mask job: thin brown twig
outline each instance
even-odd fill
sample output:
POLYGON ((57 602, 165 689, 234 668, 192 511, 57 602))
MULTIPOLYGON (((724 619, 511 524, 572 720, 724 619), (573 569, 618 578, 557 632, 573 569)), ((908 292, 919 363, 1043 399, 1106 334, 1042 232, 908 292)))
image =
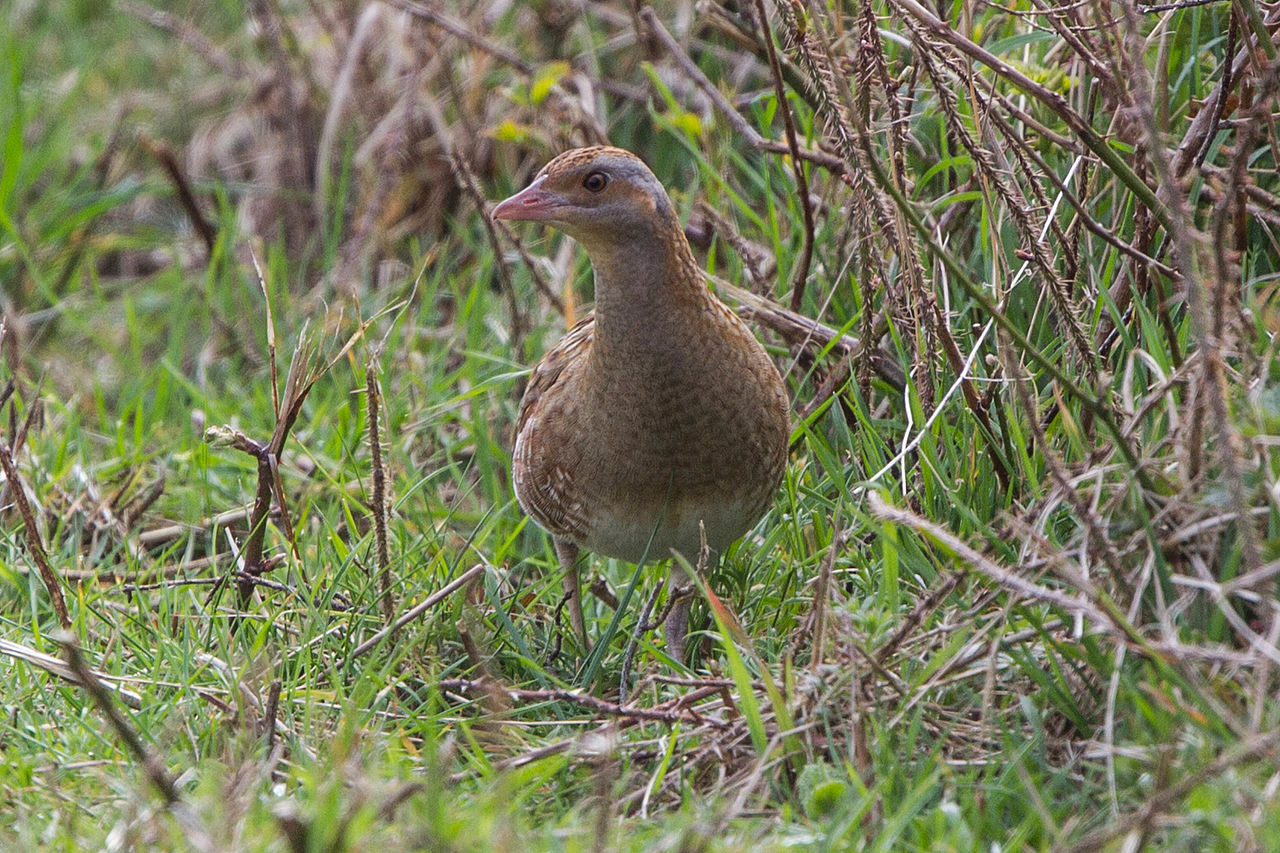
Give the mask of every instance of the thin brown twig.
POLYGON ((1148 824, 1160 815, 1174 808, 1199 786, 1241 766, 1246 762, 1275 751, 1280 742, 1280 727, 1241 740, 1223 749, 1215 759, 1188 773, 1183 773, 1177 782, 1148 795, 1144 804, 1136 810, 1122 816, 1108 825, 1087 835, 1074 845, 1065 849, 1064 853, 1092 853, 1106 848, 1111 841, 1128 833, 1137 827, 1148 824))
POLYGON ((527 75, 533 74, 536 69, 534 65, 522 59, 515 53, 477 34, 465 25, 442 13, 414 0, 382 0, 387 4, 419 18, 459 39, 469 45, 493 57, 527 75))
POLYGON ((0 462, 14 503, 23 519, 23 533, 29 553, 49 594, 52 606, 61 626, 65 629, 71 628, 71 622, 58 577, 50 565, 31 505, 27 498, 24 485, 7 442, 0 438, 0 462))
MULTIPOLYGON (((265 534, 273 497, 279 512, 283 531, 296 559, 299 553, 279 471, 278 460, 289 435, 301 414, 306 400, 315 384, 362 339, 366 330, 386 313, 397 311, 402 306, 395 304, 363 321, 328 360, 318 365, 314 363, 316 350, 305 325, 299 334, 278 406, 275 426, 270 441, 265 443, 250 438, 238 430, 225 426, 212 426, 205 430, 205 442, 216 447, 231 447, 253 456, 257 464, 258 482, 247 536, 238 561, 239 569, 252 575, 262 574, 271 567, 265 556, 265 534)), ((254 586, 242 578, 238 586, 241 608, 246 607, 251 599, 254 586)), ((209 601, 221 592, 221 586, 210 592, 209 601)))
MULTIPOLYGON (((545 758, 570 751, 585 735, 581 735, 543 746, 495 763, 494 769, 500 771, 515 769, 545 758)), ((695 689, 685 695, 661 704, 650 710, 665 711, 675 711, 707 698, 721 693, 725 688, 718 683, 695 689)), ((620 717, 612 720, 596 729, 592 734, 608 736, 615 732, 633 727, 643 721, 634 717, 620 717)), ((465 780, 470 776, 471 772, 458 772, 449 777, 450 782, 455 783, 465 780)))
POLYGON ((765 44, 775 89, 776 100, 783 119, 785 135, 792 159, 791 163, 801 204, 804 224, 803 242, 800 258, 792 278, 790 306, 792 311, 799 311, 803 299, 813 252, 814 232, 815 228, 813 207, 790 107, 783 79, 782 70, 763 0, 755 0, 760 37, 765 44))
POLYGON ((1171 214, 1151 187, 1139 180, 1130 166, 1108 141, 1103 139, 1070 105, 1064 96, 1031 79, 1028 75, 956 31, 933 11, 917 0, 894 0, 894 5, 908 13, 932 35, 949 44, 970 58, 978 61, 1059 116, 1084 144, 1100 158, 1129 190, 1150 208, 1163 225, 1170 227, 1171 214))
POLYGON ((1213 92, 1214 102, 1204 106, 1212 112, 1212 121, 1206 133, 1202 144, 1194 159, 1197 167, 1204 163, 1212 146, 1213 141, 1217 136, 1227 115, 1231 89, 1235 83, 1234 74, 1234 63, 1229 59, 1235 54, 1240 33, 1240 23, 1238 15, 1233 14, 1229 16, 1227 42, 1225 53, 1226 60, 1222 65, 1222 78, 1219 85, 1213 92))
POLYGON ((619 676, 619 705, 627 705, 630 688, 631 668, 640 637, 643 633, 651 629, 648 625, 649 617, 658 598, 666 584, 665 577, 655 587, 641 611, 636 628, 629 639, 624 653, 619 676))
POLYGON ((1151 4, 1138 4, 1137 8, 1140 13, 1147 14, 1151 14, 1166 11, 1178 10, 1190 8, 1222 2, 1222 0, 1178 0, 1174 2, 1151 4))
POLYGON ((86 662, 74 635, 65 631, 57 640, 64 649, 68 666, 91 697, 110 725, 127 749, 142 765, 149 780, 169 807, 182 802, 175 780, 170 775, 159 757, 145 746, 137 732, 129 725, 112 700, 111 696, 86 662))
POLYGON ((1006 589, 1023 596, 1040 601, 1091 621, 1109 631, 1147 657, 1154 657, 1151 644, 1110 605, 1105 602, 1071 595, 1063 591, 1038 584, 997 564, 942 527, 911 512, 892 506, 877 491, 868 491, 868 501, 872 512, 881 519, 904 525, 938 542, 974 569, 1006 589))
POLYGON ((794 154, 788 145, 765 139, 720 92, 717 88, 685 53, 679 44, 663 25, 652 8, 646 7, 640 11, 640 16, 667 50, 669 54, 684 73, 708 98, 729 123, 733 130, 742 136, 752 147, 772 153, 791 154, 800 159, 806 160, 838 174, 844 174, 845 165, 841 158, 824 152, 797 148, 794 154))
POLYGON ((364 655, 380 644, 383 640, 397 632, 404 626, 432 608, 460 588, 469 584, 485 572, 487 568, 482 564, 477 564, 423 601, 404 613, 390 625, 386 626, 350 652, 346 659, 348 663, 364 655))
POLYGON ((247 74, 245 67, 233 56, 216 45, 200 30, 184 18, 133 0, 121 0, 116 7, 156 28, 173 34, 185 45, 190 48, 221 74, 230 79, 243 79, 247 74))
POLYGON ((466 195, 481 216, 488 240, 497 260, 495 267, 507 299, 511 321, 511 337, 516 350, 526 331, 526 321, 517 301, 514 287, 507 266, 503 261, 502 243, 498 236, 500 232, 517 245, 531 273, 535 287, 562 317, 567 315, 564 302, 545 281, 534 263, 503 223, 495 221, 489 214, 489 207, 481 191, 469 159, 454 145, 451 133, 438 103, 432 97, 423 99, 422 107, 451 165, 452 176, 458 189, 466 195))
MULTIPOLYGON (((1152 107, 1152 83, 1142 58, 1139 19, 1132 7, 1124 7, 1125 35, 1134 71, 1131 77, 1132 99, 1146 145, 1146 158, 1155 172, 1167 219, 1164 224, 1172 241, 1177 268, 1187 293, 1194 333, 1199 339, 1203 371, 1200 388, 1205 393, 1219 432, 1219 456, 1234 508, 1243 521, 1247 518, 1248 503, 1241 464, 1243 454, 1240 436, 1232 420, 1228 403, 1227 371, 1223 349, 1222 331, 1212 312, 1226 301, 1227 295, 1221 292, 1229 280, 1221 275, 1216 282, 1205 281, 1195 261, 1204 239, 1195 229, 1171 161, 1161 141, 1162 135, 1152 107)), ((1252 524, 1242 523, 1240 528, 1241 558, 1245 571, 1253 571, 1261 563, 1256 531, 1252 524)), ((1224 205, 1235 195, 1229 192, 1224 197, 1224 205)), ((1242 156, 1239 161, 1241 171, 1248 158, 1242 156)))
MULTIPOLYGON (((582 692, 566 689, 527 689, 500 687, 502 693, 514 702, 536 703, 554 701, 567 702, 587 709, 596 714, 613 717, 672 724, 680 722, 708 723, 714 727, 722 728, 728 723, 718 720, 711 720, 688 709, 672 711, 639 707, 611 702, 582 692)), ((441 691, 487 695, 492 686, 483 680, 451 679, 439 681, 441 691)))
POLYGON ((217 238, 217 230, 204 215, 187 178, 181 167, 173 150, 165 143, 142 137, 140 143, 161 164, 174 187, 179 201, 189 220, 204 244, 207 258, 211 258, 214 252, 217 238))
POLYGON ((282 682, 278 679, 274 679, 269 687, 265 707, 260 722, 259 735, 266 739, 268 750, 274 746, 277 738, 276 733, 276 727, 278 718, 279 700, 282 689, 282 682))
MULTIPOLYGON (((266 524, 275 492, 273 481, 277 470, 269 445, 250 438, 237 430, 231 430, 225 427, 212 427, 206 430, 205 439, 211 446, 230 446, 253 457, 257 467, 256 489, 248 535, 243 544, 237 564, 238 571, 249 577, 260 575, 267 570, 269 563, 265 556, 264 548, 266 524)), ((241 577, 237 586, 240 605, 242 609, 249 605, 255 585, 245 577, 241 577)), ((210 601, 221 591, 221 586, 215 586, 210 595, 210 601)))
POLYGON ((812 643, 810 669, 816 672, 824 659, 824 644, 826 636, 826 616, 831 587, 831 581, 836 557, 843 549, 847 534, 843 526, 842 514, 844 506, 842 502, 837 504, 831 520, 833 535, 826 554, 821 564, 817 582, 814 587, 814 596, 811 620, 813 638, 812 643))
MULTIPOLYGON (((1238 81, 1252 58, 1254 46, 1252 40, 1247 40, 1235 54, 1223 60, 1231 65, 1229 70, 1224 68, 1222 75, 1214 89, 1204 101, 1205 105, 1191 120, 1172 158, 1170 166, 1174 176, 1180 178, 1201 159, 1200 154, 1207 146, 1218 117, 1217 105, 1224 102, 1228 96, 1227 86, 1233 81, 1238 81)), ((1272 9, 1265 22, 1268 27, 1280 23, 1280 4, 1272 9)))
MULTIPOLYGON (((0 388, 0 409, 3 409, 6 404, 16 391, 17 385, 16 379, 10 377, 6 382, 3 388, 0 388)), ((2 318, 0 318, 0 341, 4 340, 6 329, 2 318)))
MULTIPOLYGON (((285 593, 295 593, 295 589, 289 585, 274 581, 243 570, 234 570, 229 574, 225 574, 215 577, 177 579, 147 583, 130 583, 121 585, 121 589, 128 593, 146 592, 158 589, 174 589, 186 587, 215 586, 224 585, 229 578, 254 587, 262 587, 285 593)), ((267 558, 267 572, 279 562, 272 558, 267 558)))
MULTIPOLYGON (((739 305, 738 312, 778 334, 791 345, 806 347, 813 345, 840 358, 857 357, 863 353, 863 346, 860 339, 793 311, 772 301, 710 274, 705 274, 720 295, 728 297, 739 305)), ((877 350, 871 357, 873 368, 884 381, 896 389, 904 387, 905 379, 898 364, 877 350)))

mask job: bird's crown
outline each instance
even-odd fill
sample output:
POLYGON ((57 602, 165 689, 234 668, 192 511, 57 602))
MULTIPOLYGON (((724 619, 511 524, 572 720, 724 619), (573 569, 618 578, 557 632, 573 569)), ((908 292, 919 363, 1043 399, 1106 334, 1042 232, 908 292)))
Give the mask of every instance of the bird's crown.
POLYGON ((613 164, 633 169, 637 167, 647 173, 652 174, 640 158, 628 151, 616 147, 599 145, 574 149, 564 152, 553 159, 540 171, 539 175, 554 178, 580 169, 588 165, 613 164))

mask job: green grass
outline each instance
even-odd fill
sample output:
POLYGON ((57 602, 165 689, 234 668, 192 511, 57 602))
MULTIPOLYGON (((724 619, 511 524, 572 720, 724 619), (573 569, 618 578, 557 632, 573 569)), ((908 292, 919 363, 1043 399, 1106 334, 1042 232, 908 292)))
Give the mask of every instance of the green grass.
MULTIPOLYGON (((1234 34, 1222 3, 1142 16, 1140 55, 1159 83, 1151 99, 1129 62, 1126 23, 1077 31, 1121 82, 1094 80, 1050 21, 983 6, 953 28, 1068 101, 1054 108, 939 41, 917 42, 897 4, 874 4, 890 93, 863 48, 859 6, 815 18, 773 17, 800 144, 838 153, 846 174, 809 165, 816 215, 813 262, 799 313, 871 343, 850 356, 757 325, 793 393, 793 456, 771 512, 713 568, 694 606, 693 666, 673 663, 655 632, 639 638, 628 711, 615 706, 627 641, 665 570, 593 558, 590 571, 628 606, 585 597, 593 654, 570 635, 551 541, 519 511, 509 481, 510 435, 526 370, 557 338, 566 323, 535 285, 535 272, 580 310, 590 298, 589 264, 561 235, 527 227, 495 244, 448 151, 464 153, 485 199, 504 198, 555 152, 599 131, 642 155, 670 190, 708 271, 787 305, 803 239, 803 211, 787 156, 754 151, 661 49, 637 46, 628 4, 599 4, 582 20, 515 3, 490 20, 449 11, 489 52, 384 7, 336 126, 322 216, 304 185, 360 11, 226 4, 173 11, 162 27, 97 4, 17 4, 0 13, 0 306, 4 322, 0 442, 11 448, 36 520, 31 530, 0 480, 0 640, 4 640, 0 848, 278 850, 1266 850, 1280 847, 1273 563, 1277 548, 1275 405, 1276 142, 1271 124, 1238 105, 1182 188, 1164 186, 1136 104, 1149 106, 1165 146, 1176 149, 1216 84, 1234 34), (293 541, 277 508, 264 532, 270 585, 241 602, 233 575, 259 482, 254 458, 205 438, 210 426, 269 441, 298 344, 318 376, 276 461, 293 541), (52 674, 34 652, 66 658, 55 609, 34 563, 33 540, 47 552, 85 657, 123 690, 112 702, 178 793, 170 805, 86 689, 52 674), (391 595, 402 613, 478 565, 478 579, 357 656, 382 627, 366 373, 377 368, 391 595), (1184 240, 1062 118, 1069 107, 1188 220, 1184 240), (172 147, 216 239, 206 247, 150 143, 172 147), (1256 193, 1242 220, 1217 212, 1241 143, 1256 193), (1204 309, 1168 269, 1181 260, 1203 286, 1204 309), (830 49, 845 63, 831 79, 814 71, 830 49), (929 77, 969 66, 987 82, 929 77), (1137 466, 1118 451, 1108 420, 1126 436, 1137 466), (494 55, 502 49, 533 66, 529 77, 494 55), (959 387, 949 337, 972 385, 959 387), (1066 202, 1050 175, 1068 184, 1081 207, 1066 202)), ((686 51, 766 139, 786 138, 763 51, 751 52, 751 20, 704 9, 686 51)), ((1230 85, 1275 108, 1271 85, 1252 67, 1230 85)))

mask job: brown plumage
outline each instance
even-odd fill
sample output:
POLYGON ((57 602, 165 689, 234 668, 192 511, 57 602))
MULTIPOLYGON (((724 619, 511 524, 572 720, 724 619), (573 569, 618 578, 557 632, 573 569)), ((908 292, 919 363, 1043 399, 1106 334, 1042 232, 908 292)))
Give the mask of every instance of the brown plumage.
MULTIPOLYGON (((665 559, 674 550, 695 562, 700 548, 700 524, 704 526, 709 547, 719 553, 743 534, 766 512, 783 474, 788 448, 788 396, 774 364, 743 322, 707 289, 665 190, 641 160, 619 148, 597 147, 568 151, 547 164, 528 188, 495 207, 495 219, 546 221, 574 238, 587 252, 595 270, 596 310, 574 326, 534 369, 520 408, 513 463, 515 492, 523 509, 552 536, 564 567, 574 629, 583 635, 576 562, 580 548, 631 562, 665 559)), ((682 657, 688 603, 675 607, 666 627, 670 653, 682 657)))

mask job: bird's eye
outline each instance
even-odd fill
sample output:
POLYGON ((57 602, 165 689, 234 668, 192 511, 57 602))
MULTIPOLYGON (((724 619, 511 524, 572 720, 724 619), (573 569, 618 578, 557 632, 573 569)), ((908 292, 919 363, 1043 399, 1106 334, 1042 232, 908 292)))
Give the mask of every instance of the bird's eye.
POLYGON ((589 191, 595 193, 601 192, 606 186, 609 179, 603 172, 596 171, 587 175, 583 182, 583 187, 589 191))

